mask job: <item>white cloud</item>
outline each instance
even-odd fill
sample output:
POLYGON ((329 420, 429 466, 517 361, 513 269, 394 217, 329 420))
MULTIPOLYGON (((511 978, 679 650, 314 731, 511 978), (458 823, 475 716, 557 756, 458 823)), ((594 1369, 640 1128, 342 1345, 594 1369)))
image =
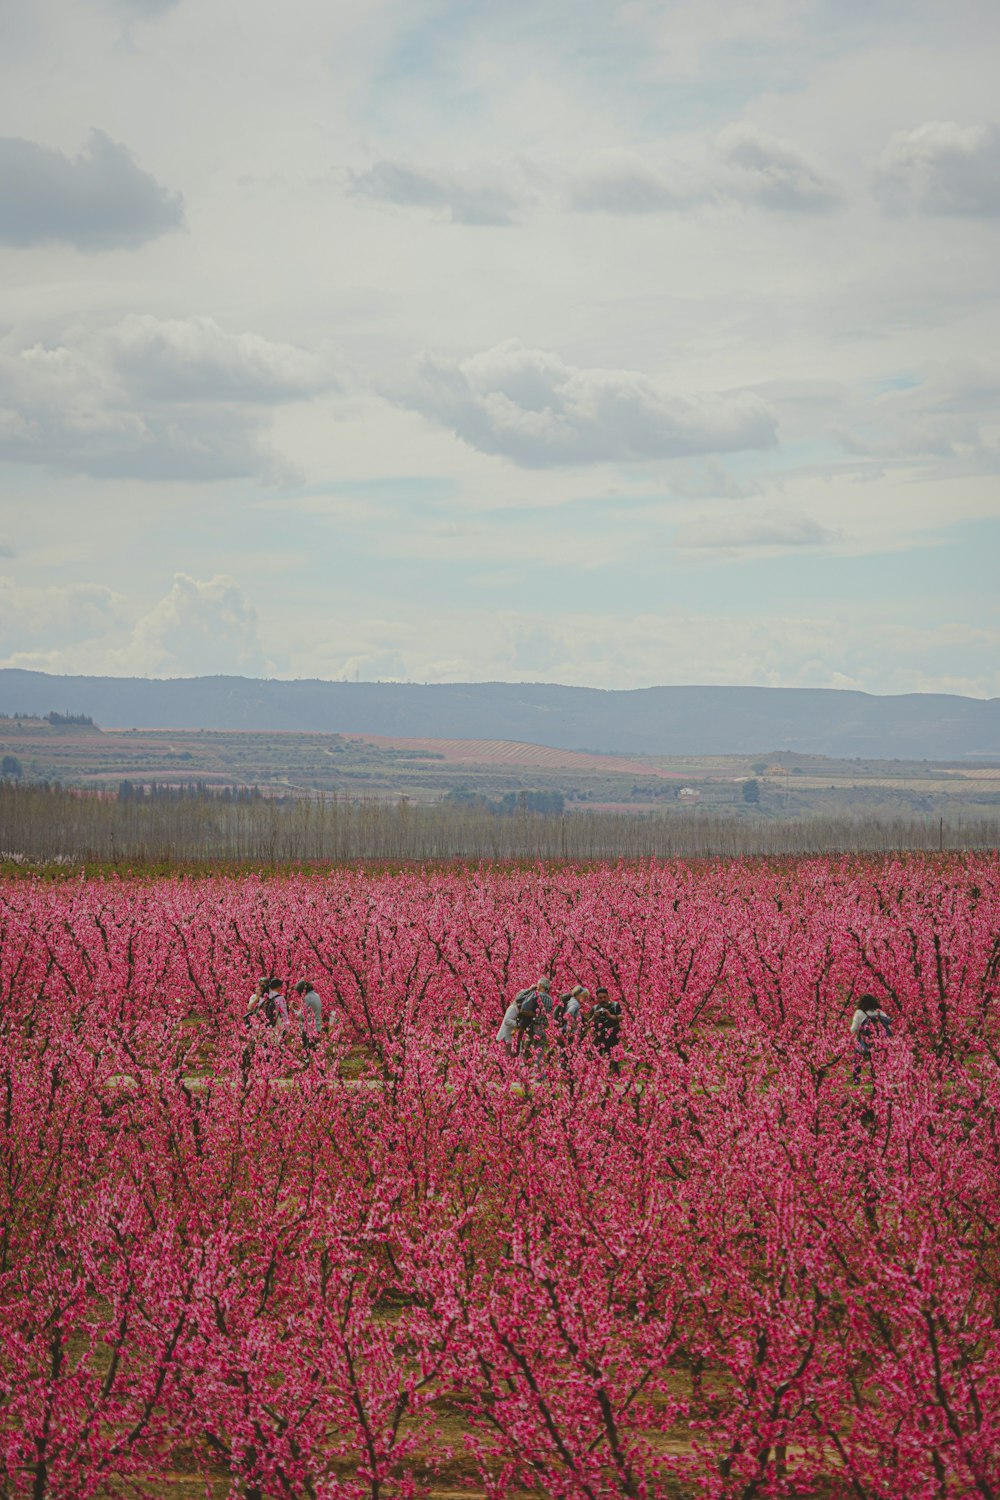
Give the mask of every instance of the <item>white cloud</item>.
POLYGON ((945 463, 966 474, 1000 472, 1000 365, 979 360, 950 360, 930 364, 921 373, 922 377, 909 387, 887 393, 865 404, 855 400, 846 420, 836 423, 834 433, 848 453, 885 460, 920 461, 938 472, 945 463))
POLYGON ((403 207, 430 209, 455 224, 495 226, 514 224, 535 207, 567 208, 571 211, 625 216, 680 212, 700 204, 736 204, 770 210, 804 212, 826 211, 839 201, 839 192, 830 179, 798 149, 749 125, 739 123, 722 132, 701 154, 674 157, 664 162, 634 150, 622 148, 598 150, 569 169, 523 156, 506 170, 490 165, 448 172, 384 159, 364 172, 349 174, 352 193, 403 207))
MULTIPOLYGON (((710 459, 694 465, 680 462, 671 468, 668 479, 670 494, 683 499, 742 499, 755 492, 760 485, 735 480, 719 462, 710 459)), ((762 393, 765 400, 770 400, 766 394, 762 393)))
POLYGON ((519 206, 519 194, 505 182, 503 173, 491 168, 453 173, 425 170, 398 161, 382 160, 363 172, 350 174, 351 191, 356 195, 403 207, 429 208, 451 222, 473 226, 509 225, 514 222, 519 206))
POLYGON ((934 121, 894 135, 878 164, 876 191, 887 208, 899 212, 917 211, 935 215, 982 217, 1000 214, 1000 125, 987 123, 964 127, 952 121, 934 121))
POLYGON ((0 665, 56 673, 110 675, 177 676, 209 674, 264 675, 271 667, 260 644, 257 608, 231 576, 221 574, 203 581, 178 572, 168 593, 137 618, 128 599, 102 585, 88 584, 65 587, 28 588, 11 578, 0 577, 0 665))
POLYGON ((161 320, 149 315, 132 315, 107 332, 106 347, 110 362, 133 390, 158 399, 190 401, 274 403, 305 398, 338 385, 327 358, 287 344, 271 342, 252 333, 230 334, 211 318, 161 320))
POLYGON ((297 675, 352 676, 354 662, 363 676, 369 662, 380 664, 371 674, 413 681, 530 681, 613 688, 643 688, 663 683, 860 689, 868 692, 955 691, 955 652, 962 651, 962 691, 980 697, 1000 694, 996 649, 1000 633, 952 622, 936 627, 889 627, 880 606, 855 601, 841 612, 773 610, 753 614, 722 608, 711 614, 670 611, 623 616, 599 609, 558 611, 528 620, 516 611, 442 612, 436 619, 352 620, 353 644, 340 650, 322 645, 304 655, 292 653, 292 671, 297 675))
POLYGON ((13 333, 0 340, 0 458, 97 476, 205 480, 246 476, 289 478, 289 470, 264 447, 266 407, 280 402, 303 399, 335 383, 325 360, 285 344, 272 344, 252 334, 230 335, 210 319, 160 320, 131 316, 109 329, 86 325, 67 329, 58 343, 26 342, 13 333))
POLYGON ((725 552, 750 549, 780 549, 824 546, 840 539, 838 533, 807 516, 779 509, 773 509, 764 513, 746 515, 737 513, 718 517, 701 517, 678 528, 673 539, 674 547, 725 552))
POLYGON ((602 153, 570 177, 567 187, 569 206, 577 211, 627 215, 679 211, 706 196, 706 185, 675 166, 669 171, 663 170, 638 153, 620 150, 602 153))
POLYGON ((96 129, 81 152, 74 159, 55 149, 17 137, 0 138, 0 242, 21 246, 62 241, 84 251, 135 247, 183 224, 183 201, 139 167, 127 148, 96 129))
POLYGON ((744 0, 669 0, 627 0, 621 7, 622 21, 637 28, 651 54, 651 62, 658 72, 671 77, 700 74, 712 54, 760 52, 775 44, 795 39, 815 0, 755 0, 751 6, 744 0))
MULTIPOLYGON (((166 593, 171 575, 234 575, 259 611, 264 651, 280 663, 295 631, 297 669, 353 662, 374 675, 427 675, 505 676, 513 649, 497 621, 541 592, 560 613, 578 595, 604 610, 599 632, 537 645, 540 661, 590 682, 761 669, 801 681, 797 617, 820 621, 809 655, 876 691, 903 682, 893 644, 871 661, 838 647, 840 600, 862 601, 873 576, 884 619, 997 621, 987 560, 997 517, 1000 301, 991 179, 996 112, 997 0, 829 5, 810 0, 629 0, 602 6, 303 0, 291 10, 250 0, 234 28, 231 0, 39 0, 5 7, 0 65, 0 132, 40 146, 38 184, 63 236, 0 251, 0 446, 7 478, 0 533, 16 542, 26 606, 48 586, 98 580, 129 595, 129 613, 104 635, 47 647, 44 617, 26 614, 17 649, 57 651, 79 671, 130 645, 133 621, 166 593), (135 251, 80 255, 79 185, 152 175, 153 228, 161 191, 183 190, 186 233, 157 233, 135 251), (678 525, 696 538, 728 512, 766 518, 773 506, 846 536, 834 544, 748 539, 719 567, 720 548, 670 547, 678 525), (463 368, 464 355, 493 350, 516 333, 528 350, 559 351, 553 370, 526 356, 540 390, 510 389, 496 369, 463 368), (392 409, 375 394, 422 348, 447 356, 398 393, 410 406, 392 409), (328 400, 327 335, 367 386, 328 400), (675 620, 628 621, 666 600, 705 617, 686 635, 675 620), (276 449, 310 476, 294 497, 257 483, 282 472, 276 449), (266 610, 259 601, 291 577, 310 610, 266 610), (94 123, 119 143, 100 170, 82 147, 94 123), (890 139, 879 189, 911 214, 885 212, 871 191, 875 159, 890 139), (730 393, 750 390, 765 403, 766 420, 756 429, 730 393), (398 624, 376 635, 353 622, 398 608, 398 624), (714 391, 737 436, 701 403, 693 393, 714 391), (357 514, 324 516, 347 482, 357 514), (435 620, 465 599, 483 618, 435 620), (777 424, 782 445, 743 451, 734 442, 771 440, 777 424), (762 614, 790 621, 769 644, 762 614), (705 458, 650 456, 701 445, 705 458)), ((988 647, 955 643, 905 661, 938 680, 978 678, 988 647)), ((141 235, 151 224, 135 212, 89 233, 141 235)), ((41 233, 18 196, 18 235, 41 233)))
POLYGON ((664 165, 633 151, 603 152, 569 176, 566 190, 570 207, 579 211, 626 215, 684 211, 701 204, 738 205, 782 212, 825 212, 840 202, 840 192, 832 180, 799 149, 746 123, 733 125, 720 133, 700 156, 676 157, 664 165))
POLYGON ((339 674, 347 680, 378 681, 407 681, 407 670, 403 655, 394 648, 381 648, 377 644, 342 657, 343 666, 339 674))
POLYGON ((108 638, 128 621, 127 604, 123 596, 104 586, 92 584, 66 586, 29 586, 11 577, 0 577, 0 651, 3 655, 3 665, 49 668, 49 652, 75 649, 82 644, 108 638))
POLYGON ((800 152, 788 144, 769 136, 749 125, 737 125, 722 133, 716 144, 719 160, 729 173, 719 181, 719 195, 764 208, 788 211, 825 211, 837 203, 839 194, 833 183, 800 152))
POLYGON ((743 392, 681 396, 638 371, 583 369, 565 364, 557 355, 510 341, 460 362, 424 354, 410 383, 389 393, 395 400, 452 429, 462 440, 480 451, 505 457, 527 468, 606 462, 628 462, 771 446, 776 442, 775 415, 759 397, 743 392))
POLYGON ((116 675, 171 676, 204 675, 263 675, 268 667, 259 641, 257 609, 232 577, 221 575, 200 581, 184 573, 177 573, 170 592, 136 623, 128 644, 108 654, 104 670, 116 675))

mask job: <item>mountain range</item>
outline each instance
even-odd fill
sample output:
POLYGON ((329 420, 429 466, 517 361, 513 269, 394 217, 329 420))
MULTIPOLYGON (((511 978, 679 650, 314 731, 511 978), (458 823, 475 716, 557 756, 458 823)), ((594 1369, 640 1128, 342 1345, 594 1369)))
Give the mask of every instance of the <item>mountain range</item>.
POLYGON ((561 748, 635 754, 738 754, 781 749, 840 757, 930 759, 1000 757, 1000 701, 941 694, 873 695, 849 690, 719 686, 668 686, 628 690, 605 690, 534 683, 433 684, 266 680, 224 676, 164 679, 59 676, 17 669, 0 669, 0 713, 88 715, 103 727, 334 732, 428 738, 517 740, 561 748))

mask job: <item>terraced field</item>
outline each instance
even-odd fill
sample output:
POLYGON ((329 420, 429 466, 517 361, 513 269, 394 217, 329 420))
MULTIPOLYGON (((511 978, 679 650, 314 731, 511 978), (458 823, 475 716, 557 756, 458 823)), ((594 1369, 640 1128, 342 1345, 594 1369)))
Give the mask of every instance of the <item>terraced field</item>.
POLYGON ((424 739, 373 735, 364 737, 363 742, 381 748, 435 754, 450 763, 534 768, 547 771, 562 770, 653 777, 670 780, 680 780, 678 773, 659 768, 646 761, 601 753, 566 750, 543 745, 501 740, 424 739))

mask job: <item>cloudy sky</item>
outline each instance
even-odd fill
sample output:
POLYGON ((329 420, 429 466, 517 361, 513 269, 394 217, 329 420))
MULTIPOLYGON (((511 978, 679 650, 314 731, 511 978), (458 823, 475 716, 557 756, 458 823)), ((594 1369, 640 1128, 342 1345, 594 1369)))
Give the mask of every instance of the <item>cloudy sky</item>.
POLYGON ((1000 694, 1000 114, 996 84, 1000 12, 993 0, 426 0, 0 0, 0 664, 76 673, 552 681, 610 687, 699 682, 1000 694))

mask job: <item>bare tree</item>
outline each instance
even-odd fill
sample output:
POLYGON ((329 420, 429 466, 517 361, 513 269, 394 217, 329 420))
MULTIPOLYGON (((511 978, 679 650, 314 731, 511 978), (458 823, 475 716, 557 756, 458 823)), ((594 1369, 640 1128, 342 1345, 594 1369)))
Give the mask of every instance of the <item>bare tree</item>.
POLYGON ((137 864, 210 861, 261 863, 440 860, 592 860, 679 857, 727 857, 997 848, 1000 822, 996 820, 882 819, 815 817, 782 819, 717 815, 701 812, 639 815, 577 812, 560 817, 524 812, 500 819, 481 809, 325 798, 282 801, 265 799, 229 804, 212 795, 160 802, 143 799, 127 801, 55 787, 2 782, 0 786, 0 856, 22 860, 137 864))

